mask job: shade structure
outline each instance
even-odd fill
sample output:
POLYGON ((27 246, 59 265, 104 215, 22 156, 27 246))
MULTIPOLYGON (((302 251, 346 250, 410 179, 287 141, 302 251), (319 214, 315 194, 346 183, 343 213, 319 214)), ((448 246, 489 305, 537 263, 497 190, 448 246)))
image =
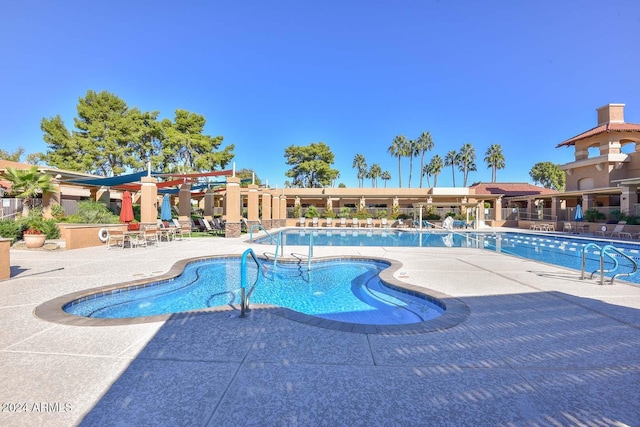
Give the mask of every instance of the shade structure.
POLYGON ((128 191, 123 192, 122 205, 119 218, 122 223, 128 223, 134 220, 134 217, 132 205, 132 200, 131 193, 128 191))
POLYGON ((172 217, 170 202, 170 199, 168 194, 164 194, 162 202, 161 207, 160 219, 163 221, 171 221, 172 217))
POLYGON ((575 209, 574 217, 575 221, 582 221, 583 219, 583 215, 582 208, 580 204, 578 204, 575 209))

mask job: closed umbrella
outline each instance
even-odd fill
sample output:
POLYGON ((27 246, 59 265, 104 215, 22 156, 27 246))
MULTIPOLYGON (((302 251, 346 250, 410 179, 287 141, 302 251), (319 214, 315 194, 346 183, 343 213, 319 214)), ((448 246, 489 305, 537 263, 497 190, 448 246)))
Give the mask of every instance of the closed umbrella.
POLYGON ((162 202, 161 207, 160 219, 163 221, 170 221, 172 220, 172 216, 170 203, 170 199, 168 194, 164 194, 162 202))
POLYGON ((134 217, 132 205, 132 200, 131 193, 128 191, 123 192, 122 205, 119 218, 122 223, 128 223, 134 220, 134 217))
POLYGON ((574 217, 575 221, 582 221, 583 219, 583 215, 582 208, 580 204, 578 204, 575 209, 574 217))

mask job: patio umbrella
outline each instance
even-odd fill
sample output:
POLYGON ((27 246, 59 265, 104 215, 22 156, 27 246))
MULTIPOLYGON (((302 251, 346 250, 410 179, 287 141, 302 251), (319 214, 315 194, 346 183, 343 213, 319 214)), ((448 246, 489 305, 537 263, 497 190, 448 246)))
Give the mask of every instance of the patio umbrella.
POLYGON ((170 199, 168 194, 164 194, 162 202, 161 207, 160 219, 163 221, 171 221, 172 217, 170 202, 170 199))
POLYGON ((583 215, 582 208, 580 204, 578 204, 575 209, 574 217, 575 221, 582 221, 583 219, 583 215))
POLYGON ((128 223, 134 220, 134 217, 132 205, 132 200, 131 193, 128 191, 123 192, 122 205, 119 218, 122 223, 128 223))

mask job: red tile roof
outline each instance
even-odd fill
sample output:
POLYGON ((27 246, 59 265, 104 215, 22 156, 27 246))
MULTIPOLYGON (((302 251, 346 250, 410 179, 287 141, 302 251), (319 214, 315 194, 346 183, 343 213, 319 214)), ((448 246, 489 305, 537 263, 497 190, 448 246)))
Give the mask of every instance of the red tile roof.
POLYGON ((607 132, 640 132, 640 124, 624 123, 608 123, 596 127, 582 133, 558 144, 556 148, 564 146, 570 146, 575 145, 575 142, 589 137, 607 132))
POLYGON ((526 183, 480 183, 470 187, 470 188, 475 190, 475 194, 501 194, 508 197, 532 195, 540 195, 557 193, 557 191, 543 187, 541 187, 526 183))

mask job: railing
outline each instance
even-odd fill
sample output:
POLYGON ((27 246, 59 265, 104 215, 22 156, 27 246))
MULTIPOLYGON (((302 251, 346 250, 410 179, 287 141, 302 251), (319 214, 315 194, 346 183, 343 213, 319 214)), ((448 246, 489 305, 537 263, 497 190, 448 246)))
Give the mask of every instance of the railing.
POLYGON ((612 275, 610 284, 613 284, 616 278, 622 276, 628 277, 636 273, 638 269, 638 264, 634 259, 612 245, 606 245, 602 247, 594 243, 589 243, 583 247, 582 252, 581 275, 581 280, 584 280, 586 264, 586 257, 587 251, 590 247, 594 247, 600 251, 599 258, 599 269, 594 270, 590 275, 590 279, 593 279, 594 274, 599 271, 601 276, 600 279, 600 284, 604 285, 604 273, 611 273, 617 270, 619 266, 619 264, 615 254, 622 256, 632 264, 632 271, 628 273, 619 273, 612 275), (604 257, 605 255, 609 257, 613 263, 613 268, 606 270, 604 268, 604 257), (612 255, 609 251, 616 253, 612 255))
POLYGON ((280 247, 280 254, 282 257, 283 251, 283 247, 284 243, 281 237, 282 233, 280 230, 278 233, 278 238, 275 237, 270 233, 260 224, 255 224, 250 227, 249 233, 251 242, 253 239, 253 233, 254 229, 263 230, 266 234, 276 245, 276 259, 277 257, 278 247, 280 247))
POLYGON ((249 311, 249 303, 251 295, 256 285, 259 281, 261 274, 261 264, 257 258, 253 250, 250 248, 243 253, 241 260, 241 312, 240 317, 242 318, 246 317, 246 311, 249 311), (253 260, 256 264, 258 269, 256 277, 256 281, 252 284, 248 292, 246 291, 247 285, 247 259, 250 254, 253 260))

